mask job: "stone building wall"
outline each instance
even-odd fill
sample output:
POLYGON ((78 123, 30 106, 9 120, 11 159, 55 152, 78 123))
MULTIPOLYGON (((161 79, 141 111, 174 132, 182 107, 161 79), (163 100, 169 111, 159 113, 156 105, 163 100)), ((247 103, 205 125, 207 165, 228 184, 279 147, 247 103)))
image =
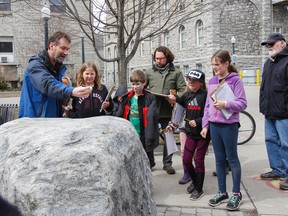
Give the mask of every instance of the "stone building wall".
MULTIPOLYGON (((44 21, 41 16, 41 10, 44 4, 45 0, 30 0, 28 5, 23 1, 11 1, 11 12, 6 12, 0 11, 0 36, 13 36, 13 50, 14 62, 0 63, 2 67, 14 65, 14 73, 16 73, 19 79, 22 80, 24 71, 30 57, 37 54, 44 49, 44 21)), ((77 23, 60 13, 55 13, 51 12, 51 16, 48 22, 48 26, 49 36, 53 33, 59 30, 67 32, 72 37, 72 42, 69 54, 64 63, 68 66, 68 75, 72 78, 74 78, 77 71, 82 66, 82 40, 83 34, 77 23)), ((85 36, 84 40, 85 54, 85 61, 96 61, 100 68, 103 68, 102 62, 98 60, 91 44, 85 36)), ((80 17, 87 16, 87 12, 81 10, 81 1, 75 1, 80 17)))
MULTIPOLYGON (((201 64, 203 70, 207 75, 207 79, 212 76, 211 57, 216 50, 221 49, 228 50, 232 54, 231 36, 235 37, 236 41, 234 46, 237 57, 236 67, 238 70, 249 69, 261 69, 268 55, 266 48, 260 45, 262 41, 266 40, 268 35, 272 32, 274 26, 282 26, 282 32, 287 38, 287 22, 288 10, 281 5, 276 4, 272 5, 272 0, 267 0, 204 0, 202 4, 213 4, 213 9, 205 12, 181 24, 186 28, 186 44, 184 48, 180 49, 179 40, 179 27, 169 32, 169 47, 175 55, 175 65, 181 69, 184 73, 189 68, 195 68, 201 64), (204 43, 201 45, 196 45, 196 22, 201 19, 204 25, 205 35, 204 43)), ((144 42, 144 54, 140 56, 140 46, 134 57, 130 62, 127 70, 128 76, 134 68, 145 70, 151 67, 152 63, 150 41, 148 40, 144 42)), ((154 48, 160 45, 164 45, 164 33, 153 39, 154 44, 154 48)), ((158 26, 166 20, 162 18, 158 22, 158 26)), ((111 62, 107 67, 107 71, 111 70, 111 62)), ((187 8, 184 10, 192 10, 192 8, 187 8)), ((284 1, 288 5, 287 1, 284 1)))

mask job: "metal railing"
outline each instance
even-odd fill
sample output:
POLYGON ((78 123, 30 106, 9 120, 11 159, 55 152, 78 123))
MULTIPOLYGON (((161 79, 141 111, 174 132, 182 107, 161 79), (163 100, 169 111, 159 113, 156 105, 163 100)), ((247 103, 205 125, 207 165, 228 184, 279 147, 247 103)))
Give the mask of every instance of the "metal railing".
POLYGON ((17 114, 18 108, 18 104, 0 104, 0 125, 12 120, 14 120, 17 114))

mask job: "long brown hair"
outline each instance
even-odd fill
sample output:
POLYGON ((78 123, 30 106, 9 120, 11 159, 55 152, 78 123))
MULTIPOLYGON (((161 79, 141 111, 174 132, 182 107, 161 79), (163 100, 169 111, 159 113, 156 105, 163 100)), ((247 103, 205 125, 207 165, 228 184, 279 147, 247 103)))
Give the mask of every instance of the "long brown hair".
POLYGON ((82 86, 86 83, 85 82, 83 78, 83 75, 84 71, 88 68, 92 68, 95 72, 96 74, 94 82, 94 85, 98 88, 96 89, 101 90, 102 88, 101 80, 99 72, 95 64, 91 62, 87 62, 83 64, 80 69, 77 73, 77 86, 82 86))
POLYGON ((232 65, 234 64, 231 64, 231 57, 228 51, 226 50, 217 50, 219 51, 215 52, 211 58, 211 62, 214 58, 217 58, 222 64, 228 61, 229 63, 228 67, 228 71, 229 73, 234 72, 238 73, 237 69, 232 65))
POLYGON ((169 48, 168 48, 164 46, 159 46, 159 47, 155 49, 153 56, 154 61, 156 60, 155 57, 156 56, 156 52, 161 52, 165 55, 167 62, 167 63, 171 63, 173 62, 175 57, 174 56, 174 55, 169 48))

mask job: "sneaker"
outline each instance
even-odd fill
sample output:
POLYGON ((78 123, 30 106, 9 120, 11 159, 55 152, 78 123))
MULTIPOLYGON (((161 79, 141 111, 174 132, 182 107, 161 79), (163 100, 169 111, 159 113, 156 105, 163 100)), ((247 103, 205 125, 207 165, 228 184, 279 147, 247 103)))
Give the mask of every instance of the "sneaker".
POLYGON ((284 182, 280 183, 279 188, 282 190, 288 190, 288 177, 284 182))
POLYGON ((260 178, 263 180, 270 180, 268 181, 274 180, 278 180, 283 178, 285 176, 283 175, 279 175, 272 173, 272 171, 269 172, 265 173, 264 173, 260 175, 260 178))
POLYGON ((167 173, 168 174, 172 175, 176 173, 175 169, 170 165, 166 165, 163 167, 163 171, 164 169, 167 173))
POLYGON ((208 201, 208 204, 213 207, 217 206, 223 203, 224 202, 226 201, 223 201, 229 198, 228 193, 222 193, 219 191, 213 198, 208 201))
POLYGON ((234 194, 234 192, 230 199, 226 207, 227 210, 234 211, 238 209, 240 205, 242 200, 242 195, 240 191, 240 194, 234 194))
POLYGON ((190 200, 194 201, 198 200, 204 195, 204 191, 202 189, 199 193, 195 188, 194 192, 193 190, 190 197, 190 200))
POLYGON ((195 189, 195 186, 192 181, 191 184, 187 187, 186 192, 187 194, 191 194, 195 189))

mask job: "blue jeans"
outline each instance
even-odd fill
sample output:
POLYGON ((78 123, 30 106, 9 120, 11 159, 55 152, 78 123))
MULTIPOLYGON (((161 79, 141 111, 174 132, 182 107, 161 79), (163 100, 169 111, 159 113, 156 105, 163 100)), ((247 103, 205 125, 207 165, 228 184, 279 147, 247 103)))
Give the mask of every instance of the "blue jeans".
POLYGON ((237 148, 238 132, 238 123, 228 124, 214 123, 210 123, 210 132, 214 151, 215 155, 218 186, 219 191, 223 193, 227 192, 226 187, 226 157, 228 161, 231 169, 232 175, 233 185, 232 192, 236 193, 240 192, 241 172, 241 167, 240 162, 238 156, 237 148))
POLYGON ((268 157, 270 166, 272 170, 272 172, 278 175, 283 174, 285 174, 286 178, 288 178, 288 119, 275 120, 265 119, 265 140, 268 157))

